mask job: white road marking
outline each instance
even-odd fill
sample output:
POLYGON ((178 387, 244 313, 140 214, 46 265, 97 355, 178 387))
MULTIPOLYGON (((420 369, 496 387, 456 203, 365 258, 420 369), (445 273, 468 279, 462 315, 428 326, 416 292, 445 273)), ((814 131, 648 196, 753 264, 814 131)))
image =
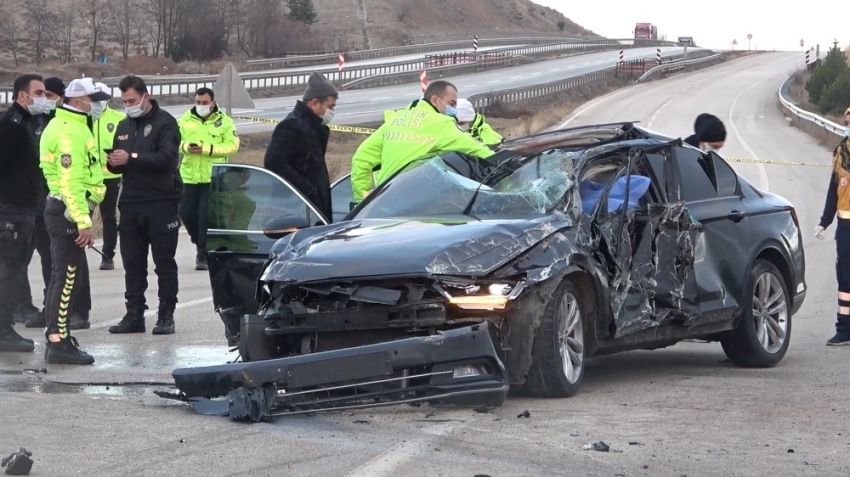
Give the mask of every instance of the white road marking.
MULTIPOLYGON (((728 120, 733 133, 738 140, 750 156, 752 159, 759 160, 758 156, 755 152, 742 137, 733 119, 735 107, 738 101, 745 93, 771 78, 770 76, 755 83, 738 94, 734 99, 729 111, 728 120)), ((757 163, 761 187, 765 192, 769 192, 769 180, 764 165, 760 163, 757 163)))
POLYGON ((393 99, 390 97, 382 97, 378 98, 373 98, 368 101, 380 101, 389 99, 393 99))
POLYGON ((465 86, 469 88, 470 88, 478 86, 477 84, 472 84, 470 85, 465 86))
POLYGON ((531 76, 534 76, 542 74, 542 72, 534 72, 536 73, 532 73, 531 76))
POLYGON ((565 127, 584 113, 600 104, 629 91, 634 88, 626 88, 608 96, 602 98, 590 104, 578 111, 563 123, 556 128, 560 129, 565 127))
POLYGON ((650 121, 647 124, 647 128, 650 128, 663 108, 675 99, 671 98, 663 104, 657 109, 656 110, 651 117, 650 121))
MULTIPOLYGON (((212 302, 212 296, 186 302, 182 303, 178 303, 175 308, 177 310, 203 304, 212 302)), ((108 327, 117 324, 118 319, 117 316, 115 322, 92 324, 89 329, 99 329, 108 327)), ((144 315, 147 318, 151 317, 156 316, 158 310, 155 308, 147 311, 144 315)))
POLYGON ((491 81, 487 83, 489 84, 499 83, 502 81, 500 80, 494 80, 496 81, 491 81))
POLYGON ((397 469, 407 462, 415 458, 419 460, 431 455, 430 443, 434 440, 434 437, 440 437, 449 433, 461 425, 458 421, 440 424, 423 431, 431 436, 422 436, 405 441, 393 447, 385 453, 381 454, 347 474, 348 477, 370 477, 393 476, 398 475, 397 469))
POLYGON ((523 77, 521 74, 520 76, 516 76, 509 78, 512 80, 523 78, 523 77))

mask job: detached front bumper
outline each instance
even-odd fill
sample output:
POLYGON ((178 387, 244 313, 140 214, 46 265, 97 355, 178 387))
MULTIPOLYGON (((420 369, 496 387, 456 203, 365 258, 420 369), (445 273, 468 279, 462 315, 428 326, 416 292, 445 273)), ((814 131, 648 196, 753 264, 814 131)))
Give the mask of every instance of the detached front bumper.
POLYGON ((172 374, 180 394, 162 397, 175 397, 187 402, 200 412, 207 414, 229 415, 234 420, 250 419, 257 421, 266 416, 424 402, 453 405, 472 406, 502 405, 508 392, 506 371, 494 344, 496 330, 488 321, 473 326, 444 331, 429 336, 408 338, 384 343, 275 359, 174 370, 172 374), (228 399, 215 401, 209 399, 224 396, 228 399))

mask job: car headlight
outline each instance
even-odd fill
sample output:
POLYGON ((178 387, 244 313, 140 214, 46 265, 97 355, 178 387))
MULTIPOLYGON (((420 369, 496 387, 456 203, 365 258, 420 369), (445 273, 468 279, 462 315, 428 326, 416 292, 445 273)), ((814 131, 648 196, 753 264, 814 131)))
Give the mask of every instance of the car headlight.
POLYGON ((488 311, 505 309, 509 301, 514 299, 519 296, 525 285, 524 281, 516 284, 500 283, 479 286, 473 285, 451 286, 456 290, 463 292, 452 294, 445 292, 443 293, 451 304, 459 308, 466 310, 483 310, 488 311), (486 289, 486 293, 482 293, 482 289, 486 289))

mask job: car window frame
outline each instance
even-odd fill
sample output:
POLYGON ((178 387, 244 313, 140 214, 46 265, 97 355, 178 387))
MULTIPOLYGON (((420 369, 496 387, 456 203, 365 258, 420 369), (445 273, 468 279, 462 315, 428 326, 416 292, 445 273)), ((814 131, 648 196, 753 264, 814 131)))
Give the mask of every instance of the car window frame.
MULTIPOLYGON (((221 172, 216 172, 216 168, 235 168, 246 169, 266 174, 277 180, 297 196, 310 210, 310 211, 322 221, 322 225, 327 225, 331 223, 316 207, 313 203, 306 198, 300 191, 284 179, 272 171, 265 168, 248 164, 236 163, 214 163, 212 177, 214 178, 221 172)), ((248 234, 255 235, 259 234, 264 235, 264 230, 242 230, 228 229, 208 228, 207 233, 212 232, 218 234, 248 234)))
POLYGON ((739 176, 732 166, 716 153, 711 150, 708 154, 712 161, 712 167, 714 168, 715 180, 715 187, 718 194, 718 198, 740 197, 743 195, 739 176), (735 181, 735 190, 733 194, 729 195, 722 195, 720 192, 719 176, 717 174, 717 161, 720 161, 723 165, 727 167, 732 171, 735 181))
POLYGON ((679 198, 686 203, 692 203, 716 200, 725 197, 720 195, 717 185, 717 181, 713 159, 710 155, 706 155, 705 152, 683 142, 672 147, 674 168, 676 171, 676 177, 679 183, 679 198), (685 159, 681 159, 679 151, 686 151, 693 152, 707 159, 706 161, 712 169, 711 174, 706 173, 706 176, 715 193, 713 197, 697 199, 686 199, 683 192, 684 184, 682 166, 681 162, 685 159))

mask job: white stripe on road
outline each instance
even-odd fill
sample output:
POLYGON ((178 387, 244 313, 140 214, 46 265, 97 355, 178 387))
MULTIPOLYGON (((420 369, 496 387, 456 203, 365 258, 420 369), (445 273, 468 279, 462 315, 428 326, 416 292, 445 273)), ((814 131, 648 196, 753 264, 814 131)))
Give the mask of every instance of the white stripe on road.
POLYGON ((399 475, 397 471, 403 464, 415 458, 421 460, 432 454, 430 446, 435 437, 440 437, 453 431, 463 423, 457 422, 440 424, 423 431, 426 435, 403 442, 393 447, 388 451, 376 457, 350 472, 347 477, 375 477, 399 475))
MULTIPOLYGON (((759 160, 759 157, 743 138, 734 122, 733 115, 737 102, 745 93, 762 83, 772 78, 772 75, 753 84, 749 87, 738 94, 734 99, 730 108, 728 118, 733 133, 752 159, 759 160)), ((762 163, 757 163, 759 174, 761 189, 766 192, 769 192, 769 182, 765 167, 762 163)))
POLYGON ((651 128, 652 124, 656 119, 659 114, 664 107, 674 100, 674 98, 671 98, 659 107, 652 115, 648 123, 647 124, 647 128, 651 128))
POLYGON ((565 127, 584 113, 589 110, 611 99, 624 93, 628 92, 633 88, 626 88, 618 92, 602 98, 590 104, 582 109, 578 111, 563 123, 556 128, 560 129, 565 127))

